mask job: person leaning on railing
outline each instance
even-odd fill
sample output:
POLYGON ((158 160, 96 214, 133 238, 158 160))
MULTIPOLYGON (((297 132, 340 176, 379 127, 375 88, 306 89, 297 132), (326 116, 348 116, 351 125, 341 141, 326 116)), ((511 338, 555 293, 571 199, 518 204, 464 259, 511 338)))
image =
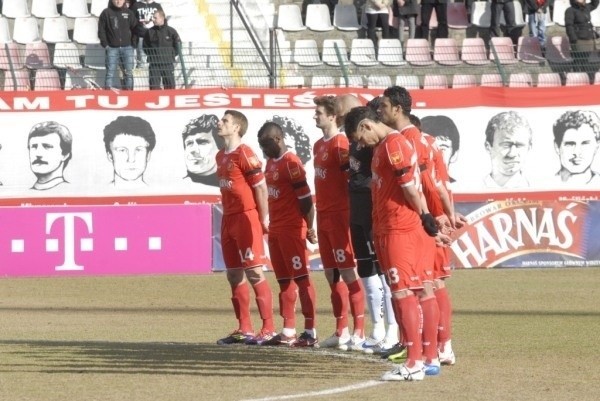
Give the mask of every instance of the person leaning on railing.
POLYGON ((161 80, 163 89, 175 89, 174 67, 175 57, 181 44, 181 40, 178 33, 174 28, 167 25, 164 11, 158 9, 153 16, 153 20, 154 26, 145 33, 143 40, 143 47, 146 54, 149 65, 149 89, 161 89, 161 80))
POLYGON ((572 48, 572 53, 574 61, 574 71, 581 72, 587 72, 592 83, 594 79, 594 68, 589 61, 589 57, 593 51, 597 50, 596 39, 598 35, 595 31, 591 21, 591 12, 597 8, 600 0, 591 0, 591 3, 586 4, 585 0, 571 0, 571 6, 565 10, 565 30, 572 48))

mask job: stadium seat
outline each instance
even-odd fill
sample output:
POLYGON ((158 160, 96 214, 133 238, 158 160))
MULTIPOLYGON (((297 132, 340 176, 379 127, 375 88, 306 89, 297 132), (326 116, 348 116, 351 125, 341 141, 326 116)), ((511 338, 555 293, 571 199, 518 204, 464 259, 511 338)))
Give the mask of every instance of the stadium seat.
POLYGON ((395 78, 395 85, 403 87, 409 90, 415 90, 420 89, 420 81, 418 76, 414 75, 397 75, 395 78))
POLYGON ((566 79, 565 86, 581 86, 590 85, 590 78, 587 72, 569 72, 567 73, 566 74, 566 79))
POLYGON ((5 74, 3 91, 29 91, 31 88, 29 70, 23 69, 16 69, 18 70, 8 71, 5 74))
MULTIPOLYGON (((515 25, 519 27, 522 27, 526 25, 526 22, 524 18, 523 9, 521 2, 518 0, 513 0, 513 3, 515 15, 515 25)), ((504 16, 503 14, 501 22, 502 21, 505 26, 504 16)))
POLYGON ((402 45, 399 39, 380 39, 378 45, 378 61, 382 64, 388 66, 401 66, 406 64, 403 55, 402 45))
MULTIPOLYGON (((91 0, 90 11, 91 15, 97 17, 99 17, 102 12, 107 6, 107 2, 104 0, 91 0)), ((174 14, 167 14, 168 16, 172 16, 174 14)))
POLYGON ((56 0, 32 0, 31 7, 31 14, 39 18, 45 18, 58 17, 59 15, 57 9, 57 5, 56 0))
POLYGON ((352 40, 350 55, 350 61, 355 64, 361 66, 374 66, 380 64, 377 60, 375 48, 372 40, 368 39, 358 39, 356 38, 352 40))
POLYGON ((560 26, 565 26, 565 13, 566 9, 570 7, 570 3, 569 0, 555 0, 554 2, 553 15, 553 19, 554 23, 560 26))
POLYGON ((426 74, 424 77, 423 89, 448 89, 448 80, 446 75, 436 74, 426 74))
POLYGON ((47 69, 39 69, 35 71, 34 86, 34 91, 52 91, 61 90, 60 78, 57 70, 52 68, 47 69))
POLYGON ((434 63, 429 45, 429 41, 425 39, 408 39, 406 46, 406 61, 410 64, 414 66, 426 66, 430 65, 434 63))
POLYGON ((501 75, 496 73, 486 73, 481 75, 481 81, 480 85, 484 87, 502 87, 504 86, 501 75))
POLYGON ((517 59, 523 63, 534 64, 538 64, 545 61, 545 59, 542 54, 541 46, 538 38, 534 37, 526 36, 520 36, 518 42, 517 59))
POLYGON ((329 7, 325 4, 308 4, 306 10, 306 24, 307 28, 313 31, 324 32, 330 31, 334 29, 334 27, 331 22, 329 7))
POLYGON ((70 42, 68 31, 68 26, 66 17, 58 16, 60 17, 48 17, 43 20, 42 37, 42 41, 49 43, 70 42))
POLYGON ((341 87, 358 88, 363 88, 364 86, 363 77, 358 75, 350 75, 348 76, 347 77, 347 82, 344 77, 340 77, 339 80, 339 86, 341 87))
POLYGON ((11 33, 10 27, 8 19, 2 16, 0 16, 0 44, 9 43, 7 42, 12 42, 11 33))
MULTIPOLYGON (((459 50, 455 38, 436 38, 434 46, 434 51, 433 55, 434 59, 437 63, 442 65, 453 66, 457 65, 462 64, 462 60, 460 59, 459 50)), ((454 2, 449 4, 455 4, 454 2)))
POLYGON ((513 64, 518 62, 518 61, 515 55, 515 51, 513 43, 511 38, 507 37, 492 37, 490 41, 490 46, 489 57, 492 62, 497 59, 500 64, 513 64))
POLYGON ((281 80, 280 85, 281 88, 301 88, 305 86, 305 80, 304 76, 286 76, 285 78, 281 80))
POLYGON ((24 0, 4 0, 0 3, 2 7, 1 14, 6 17, 11 18, 16 18, 27 17, 31 15, 28 5, 28 2, 24 0))
POLYGON ((349 63, 348 53, 344 39, 324 39, 323 44, 322 61, 326 64, 333 66, 340 66, 341 64, 345 65, 349 63))
MULTIPOLYGON (((207 42, 212 41, 209 29, 198 29, 199 26, 206 26, 206 21, 201 15, 189 15, 187 16, 174 16, 168 19, 168 24, 177 30, 181 38, 182 42, 207 42)), ((221 32, 223 37, 226 38, 225 32, 221 32)))
POLYGON ((252 76, 250 77, 246 77, 245 82, 245 86, 251 88, 269 88, 270 86, 270 81, 268 76, 252 76))
POLYGON ((539 73, 537 77, 537 87, 558 87, 562 86, 561 78, 559 73, 539 73))
POLYGON ((89 68, 96 69, 106 69, 105 53, 105 49, 99 44, 86 44, 84 52, 84 66, 89 68))
POLYGON ((83 44, 99 44, 100 42, 98 35, 98 18, 94 17, 81 17, 75 19, 73 31, 73 40, 78 43, 83 44))
POLYGON ((392 86, 392 80, 390 76, 388 75, 369 75, 367 78, 367 88, 378 89, 385 89, 391 86, 392 86))
POLYGON ((483 28, 490 28, 491 24, 491 3, 488 1, 474 1, 471 5, 471 24, 478 27, 483 28))
POLYGON ((28 17, 21 17, 15 18, 14 23, 12 39, 16 42, 22 44, 37 42, 41 41, 37 18, 32 16, 28 17))
POLYGON ((34 69, 38 69, 51 68, 50 55, 49 51, 48 46, 45 42, 37 42, 33 43, 29 43, 25 45, 25 49, 23 54, 24 64, 27 68, 34 69))
POLYGON ((318 50, 316 41, 313 39, 300 39, 295 41, 294 46, 293 61, 301 66, 315 66, 323 64, 323 62, 320 58, 318 50))
POLYGON ((508 86, 511 87, 532 87, 533 85, 533 80, 531 74, 527 73, 514 73, 510 74, 509 79, 508 86))
POLYGON ((461 52, 461 57, 462 61, 468 64, 473 65, 485 65, 491 63, 487 56, 487 51, 484 42, 482 38, 464 38, 462 43, 461 52))
POLYGON ((547 61, 554 64, 562 64, 571 63, 573 60, 571 56, 571 50, 569 41, 566 35, 560 35, 558 36, 554 36, 547 38, 546 45, 546 51, 545 56, 547 61))
POLYGON ((358 21, 357 10, 354 4, 341 4, 337 3, 334 9, 333 26, 341 31, 358 31, 361 27, 358 21))
POLYGON ((76 44, 72 42, 60 42, 55 45, 52 62, 55 68, 68 69, 78 69, 82 67, 82 65, 79 50, 76 44))
POLYGON ((88 69, 72 69, 66 71, 65 77, 64 90, 81 89, 86 89, 101 88, 100 82, 104 82, 105 78, 104 74, 98 79, 95 72, 99 72, 103 73, 104 71, 88 69))
POLYGON ((284 31, 280 29, 276 29, 276 43, 279 51, 278 53, 281 58, 281 62, 285 64, 292 62, 292 55, 291 42, 285 38, 284 31))
POLYGON ((477 85, 477 78, 475 75, 471 74, 456 74, 453 76, 452 83, 452 88, 463 88, 476 87, 477 85))
POLYGON ((89 17, 90 13, 88 11, 87 0, 63 0, 62 5, 62 15, 68 17, 72 18, 89 17))
POLYGON ((335 81, 334 77, 330 76, 320 76, 315 75, 317 76, 312 76, 310 82, 310 87, 313 88, 328 88, 335 87, 335 81))
POLYGON ((19 48, 17 44, 13 42, 6 43, 0 43, 0 70, 18 70, 23 68, 24 66, 20 53, 19 48))
POLYGON ((303 24, 302 19, 300 7, 296 4, 281 4, 278 9, 277 22, 277 27, 287 31, 293 32, 305 30, 306 26, 303 24))
POLYGON ((469 24, 467 11, 464 2, 449 2, 447 5, 447 20, 449 28, 456 29, 466 29, 469 24))

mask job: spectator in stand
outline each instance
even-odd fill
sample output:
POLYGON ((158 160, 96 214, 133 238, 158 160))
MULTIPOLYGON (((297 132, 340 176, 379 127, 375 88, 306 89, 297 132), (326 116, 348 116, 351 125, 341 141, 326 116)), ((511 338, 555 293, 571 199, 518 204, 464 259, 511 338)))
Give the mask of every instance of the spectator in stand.
POLYGON ((545 47, 546 37, 545 12, 547 12, 548 4, 548 0, 525 0, 526 12, 528 16, 529 37, 536 37, 539 41, 543 49, 545 47))
POLYGON ((131 6, 131 10, 135 13, 137 24, 135 30, 134 44, 136 44, 136 68, 144 68, 147 66, 143 47, 144 37, 146 33, 154 24, 153 20, 155 12, 164 10, 161 5, 153 0, 143 0, 134 2, 131 6))
POLYGON ((382 38, 386 39, 391 37, 389 27, 389 7, 391 3, 391 0, 367 0, 365 6, 365 12, 367 20, 367 37, 372 40, 377 49, 378 41, 376 30, 378 23, 380 23, 382 30, 382 38))
POLYGON ((573 50, 574 67, 572 68, 577 72, 584 72, 588 73, 591 82, 593 82, 596 68, 589 61, 589 57, 597 48, 595 40, 598 35, 591 22, 591 12, 597 8, 599 4, 599 0, 592 0, 589 4, 584 0, 571 0, 571 5, 565 12, 565 29, 570 43, 573 50))
POLYGON ((403 42, 405 23, 408 23, 409 34, 408 38, 411 39, 416 37, 416 18, 418 14, 418 9, 419 5, 417 0, 394 0, 392 8, 393 14, 398 20, 398 36, 401 42, 403 42))
POLYGON ((151 90, 157 89, 161 89, 161 80, 163 89, 174 89, 175 85, 174 66, 175 58, 178 54, 181 43, 179 35, 175 29, 167 25, 164 10, 159 10, 154 13, 153 20, 154 24, 153 27, 147 30, 144 37, 144 49, 147 55, 149 64, 149 86, 151 90))
POLYGON ((521 35, 523 28, 516 25, 516 15, 513 0, 491 0, 491 20, 490 35, 493 37, 502 37, 503 35, 500 26, 502 13, 504 13, 505 25, 506 32, 516 46, 518 43, 518 39, 521 35))
POLYGON ((134 64, 133 31, 137 23, 133 12, 125 6, 125 0, 111 0, 109 6, 103 10, 99 18, 98 25, 98 36, 102 47, 106 49, 106 74, 105 89, 110 89, 114 87, 114 81, 118 63, 124 71, 124 78, 123 89, 128 90, 133 90, 133 68, 134 64))
POLYGON ((421 37, 429 40, 429 28, 432 11, 435 9, 438 25, 436 33, 436 38, 448 38, 447 8, 448 0, 422 0, 421 5, 421 37))

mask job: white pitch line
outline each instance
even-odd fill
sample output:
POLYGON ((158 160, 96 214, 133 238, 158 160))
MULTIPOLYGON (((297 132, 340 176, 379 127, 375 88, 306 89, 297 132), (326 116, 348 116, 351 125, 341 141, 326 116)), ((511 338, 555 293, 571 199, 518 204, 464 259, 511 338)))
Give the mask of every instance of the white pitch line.
POLYGON ((362 389, 375 386, 386 383, 385 382, 372 380, 365 382, 359 383, 347 386, 323 390, 290 395, 276 396, 263 398, 240 400, 243 401, 271 401, 288 400, 309 397, 328 395, 336 394, 355 390, 362 389))

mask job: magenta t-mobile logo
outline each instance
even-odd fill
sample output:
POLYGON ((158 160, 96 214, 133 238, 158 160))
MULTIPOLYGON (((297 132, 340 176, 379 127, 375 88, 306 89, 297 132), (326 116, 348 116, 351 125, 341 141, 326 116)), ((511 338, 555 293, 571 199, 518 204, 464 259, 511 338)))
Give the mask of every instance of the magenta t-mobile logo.
MULTIPOLYGON (((64 271, 83 270, 84 266, 76 264, 75 257, 76 244, 75 241, 75 223, 76 219, 82 220, 85 224, 88 234, 92 234, 93 230, 92 213, 86 212, 84 213, 48 213, 46 216, 46 234, 50 234, 53 224, 57 221, 62 219, 64 222, 63 244, 64 258, 62 265, 54 267, 58 271, 64 271)), ((46 252, 58 252, 59 250, 61 241, 57 238, 46 238, 46 252)), ((81 237, 79 243, 79 251, 88 252, 93 250, 93 239, 88 237, 81 237)))

